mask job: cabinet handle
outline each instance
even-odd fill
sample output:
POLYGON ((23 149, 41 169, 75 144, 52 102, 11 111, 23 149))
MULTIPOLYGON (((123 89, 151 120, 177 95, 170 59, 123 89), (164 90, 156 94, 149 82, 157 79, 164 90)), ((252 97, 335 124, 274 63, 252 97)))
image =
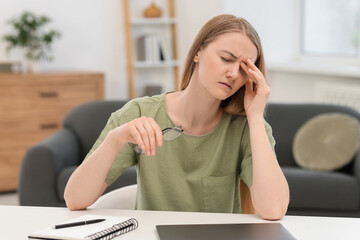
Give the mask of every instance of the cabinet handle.
POLYGON ((46 130, 47 129, 56 129, 60 126, 56 123, 44 123, 40 124, 40 129, 46 130))
POLYGON ((53 98, 58 97, 58 92, 54 91, 52 92, 39 92, 39 96, 42 98, 53 98))

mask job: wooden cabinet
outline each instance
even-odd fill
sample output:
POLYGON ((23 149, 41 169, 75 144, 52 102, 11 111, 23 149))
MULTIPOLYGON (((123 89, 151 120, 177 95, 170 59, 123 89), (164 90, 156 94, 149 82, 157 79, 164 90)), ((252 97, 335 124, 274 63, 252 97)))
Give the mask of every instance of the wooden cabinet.
POLYGON ((104 93, 104 78, 103 74, 91 73, 43 73, 39 74, 0 74, 0 192, 17 190, 17 183, 20 165, 24 154, 28 148, 52 134, 62 127, 62 122, 66 114, 77 105, 92 100, 99 99, 103 99, 104 93))
POLYGON ((155 2, 161 10, 162 14, 161 17, 149 18, 142 17, 144 10, 154 3, 154 1, 150 0, 145 1, 141 0, 123 0, 125 37, 126 45, 127 72, 128 76, 128 92, 129 98, 133 98, 142 96, 140 84, 144 89, 144 84, 157 85, 165 88, 161 91, 172 91, 178 89, 179 79, 179 66, 177 52, 177 19, 175 15, 175 0, 160 0, 155 2), (156 59, 153 61, 139 59, 139 55, 150 55, 145 53, 139 54, 139 39, 144 37, 146 38, 145 42, 145 52, 153 54, 160 50, 161 53, 154 55, 162 56, 161 60, 156 59), (158 44, 159 50, 155 46, 158 44))

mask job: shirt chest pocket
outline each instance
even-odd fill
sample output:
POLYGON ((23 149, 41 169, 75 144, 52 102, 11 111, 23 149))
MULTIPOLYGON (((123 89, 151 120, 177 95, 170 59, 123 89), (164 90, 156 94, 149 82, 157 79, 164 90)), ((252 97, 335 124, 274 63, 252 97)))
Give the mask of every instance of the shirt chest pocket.
POLYGON ((207 212, 212 212, 231 213, 233 212, 234 202, 235 186, 236 176, 237 175, 233 174, 232 175, 220 176, 213 177, 215 176, 204 177, 202 183, 203 181, 204 210, 207 212))

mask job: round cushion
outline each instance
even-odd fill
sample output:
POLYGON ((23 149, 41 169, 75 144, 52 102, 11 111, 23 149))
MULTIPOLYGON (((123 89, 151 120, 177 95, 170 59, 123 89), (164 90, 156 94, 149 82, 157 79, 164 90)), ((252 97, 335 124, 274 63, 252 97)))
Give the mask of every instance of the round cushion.
POLYGON ((299 128, 295 135, 293 143, 293 155, 297 164, 302 167, 315 170, 330 171, 338 169, 349 163, 353 158, 357 152, 360 144, 360 130, 359 121, 355 118, 347 114, 339 113, 328 113, 318 115, 310 119, 299 128))

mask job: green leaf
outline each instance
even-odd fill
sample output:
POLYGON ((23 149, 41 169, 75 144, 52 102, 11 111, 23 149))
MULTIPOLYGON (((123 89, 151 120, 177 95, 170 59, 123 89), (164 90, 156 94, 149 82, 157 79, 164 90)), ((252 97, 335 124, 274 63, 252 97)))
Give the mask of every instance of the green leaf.
POLYGON ((55 30, 50 30, 46 31, 45 26, 51 22, 50 18, 44 15, 38 16, 31 12, 25 11, 20 16, 11 18, 5 22, 13 27, 13 32, 4 36, 3 39, 7 44, 6 50, 10 51, 13 48, 19 47, 22 48, 25 54, 26 58, 34 60, 39 60, 41 59, 49 61, 52 60, 51 51, 52 50, 51 46, 56 38, 61 38, 61 33, 55 30))

